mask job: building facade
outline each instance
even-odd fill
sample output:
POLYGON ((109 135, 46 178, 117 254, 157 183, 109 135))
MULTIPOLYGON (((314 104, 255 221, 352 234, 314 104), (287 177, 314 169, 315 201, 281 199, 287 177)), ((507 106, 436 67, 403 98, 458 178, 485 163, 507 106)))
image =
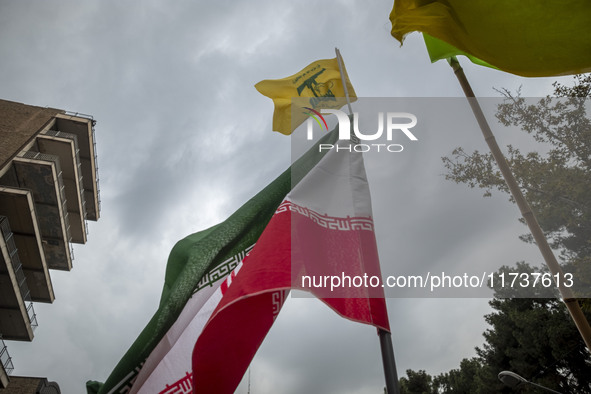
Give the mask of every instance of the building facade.
POLYGON ((10 379, 9 374, 13 366, 4 341, 16 340, 31 341, 38 323, 32 302, 52 303, 55 297, 49 270, 71 270, 73 258, 72 243, 84 244, 87 239, 87 220, 97 221, 100 215, 100 200, 98 170, 94 132, 95 121, 89 116, 57 109, 37 107, 0 99, 0 362, 0 394, 10 379))

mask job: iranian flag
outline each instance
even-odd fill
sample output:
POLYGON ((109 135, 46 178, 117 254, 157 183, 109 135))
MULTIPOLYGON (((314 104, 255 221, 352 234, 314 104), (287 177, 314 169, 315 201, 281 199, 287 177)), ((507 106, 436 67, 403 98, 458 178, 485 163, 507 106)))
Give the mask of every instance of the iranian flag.
MULTIPOLYGON (((223 223, 180 241, 171 252, 162 299, 158 311, 104 385, 93 381, 87 384, 89 393, 233 393, 280 310, 291 288, 312 292, 343 317, 390 331, 382 288, 371 210, 370 196, 361 154, 344 150, 319 152, 316 145, 279 177, 223 223)), ((343 144, 349 141, 336 141, 338 132, 332 131, 320 143, 343 144)))

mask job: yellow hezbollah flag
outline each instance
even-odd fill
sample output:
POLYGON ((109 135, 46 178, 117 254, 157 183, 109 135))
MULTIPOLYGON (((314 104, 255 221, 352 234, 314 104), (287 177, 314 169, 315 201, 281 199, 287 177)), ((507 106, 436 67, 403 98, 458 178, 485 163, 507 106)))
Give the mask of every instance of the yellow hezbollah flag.
POLYGON ((426 33, 425 39, 432 61, 460 54, 464 54, 477 63, 491 66, 510 73, 529 77, 552 76, 591 72, 591 1, 587 0, 395 0, 390 17, 392 24, 392 35, 402 43, 406 34, 416 30, 426 33))
MULTIPOLYGON (((315 61, 296 74, 282 79, 274 80, 264 80, 256 84, 255 88, 264 95, 272 99, 275 106, 273 118, 273 130, 289 136, 299 125, 309 117, 309 111, 304 108, 309 105, 314 110, 325 108, 330 109, 339 109, 346 104, 346 100, 337 58, 315 61), (306 104, 292 109, 292 98, 299 97, 309 98, 306 104)), ((357 96, 350 82, 343 62, 343 68, 348 93, 352 102, 357 96)))

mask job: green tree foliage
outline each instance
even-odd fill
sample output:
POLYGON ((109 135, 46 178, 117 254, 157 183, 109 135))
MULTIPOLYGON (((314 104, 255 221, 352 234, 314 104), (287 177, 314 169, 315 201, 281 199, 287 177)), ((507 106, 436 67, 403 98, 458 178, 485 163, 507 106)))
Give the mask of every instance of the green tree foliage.
POLYGON ((505 299, 495 298, 489 303, 495 311, 485 316, 486 321, 492 327, 484 333, 485 343, 482 348, 476 348, 482 368, 478 383, 484 387, 502 390, 503 386, 496 376, 503 370, 509 370, 517 373, 527 379, 562 392, 591 393, 591 359, 587 350, 563 303, 554 298, 548 299, 544 298, 536 299, 513 298, 505 299))
MULTIPOLYGON (((506 90, 501 91, 507 100, 498 108, 497 118, 503 125, 517 127, 530 135, 543 146, 543 153, 533 152, 524 153, 512 146, 507 147, 507 159, 518 182, 553 247, 559 250, 564 271, 573 273, 580 287, 589 295, 591 272, 591 123, 587 115, 591 94, 591 75, 574 77, 574 87, 554 83, 554 98, 547 97, 534 103, 506 90)), ((586 348, 563 303, 556 298, 556 294, 539 287, 536 291, 537 298, 524 298, 518 289, 500 288, 495 285, 495 298, 489 302, 494 311, 484 317, 490 327, 483 335, 486 343, 476 349, 477 357, 462 360, 460 368, 432 377, 424 371, 407 371, 408 378, 401 378, 401 385, 410 393, 409 388, 420 387, 420 393, 539 393, 535 387, 524 385, 517 389, 506 388, 498 379, 498 372, 505 370, 513 371, 531 381, 564 393, 591 393, 591 354, 586 348), (410 381, 420 382, 422 386, 409 386, 410 381)), ((461 148, 456 148, 450 157, 443 158, 447 173, 446 178, 473 188, 484 189, 484 196, 491 196, 492 192, 499 191, 511 195, 491 155, 476 151, 469 154, 461 148)), ((535 272, 534 268, 521 261, 513 267, 503 266, 498 272, 535 272)), ((591 302, 584 300, 587 319, 591 320, 591 302)), ((534 242, 529 234, 520 238, 527 242, 534 242)))
MULTIPOLYGON (((523 153, 512 145, 507 146, 507 160, 524 194, 553 248, 559 250, 564 271, 572 273, 575 280, 574 292, 584 298, 590 296, 591 282, 591 121, 588 113, 591 96, 591 75, 579 75, 574 77, 574 85, 570 86, 554 83, 554 97, 548 96, 534 103, 507 90, 501 91, 507 100, 499 106, 496 116, 502 125, 516 127, 531 136, 545 153, 535 152, 523 153)), ((450 157, 442 158, 447 171, 446 179, 483 189, 487 198, 495 190, 511 195, 490 153, 473 152, 469 155, 461 147, 455 149, 450 157)), ((528 233, 520 237, 527 242, 533 242, 532 235, 528 233)), ((587 300, 582 304, 585 309, 591 312, 591 302, 587 300)), ((517 295, 501 294, 501 296, 513 296, 517 295)))
MULTIPOLYGON (((498 379, 498 373, 504 370, 513 371, 531 381, 564 393, 591 393, 591 358, 579 334, 562 302, 554 298, 495 298, 489 302, 494 311, 484 317, 490 327, 484 334, 485 343, 476 349, 477 357, 462 360, 459 368, 433 377, 422 370, 418 371, 407 370, 407 376, 400 379, 401 393, 408 394, 438 393, 471 394, 515 393, 515 389, 504 386, 498 379)), ((520 393, 539 393, 535 387, 525 385, 519 389, 520 393)))
POLYGON ((480 377, 482 373, 482 365, 479 359, 475 358, 470 359, 464 359, 461 361, 459 369, 453 369, 447 373, 443 373, 433 378, 433 389, 438 393, 474 393, 478 392, 480 384, 480 377))
POLYGON ((426 373, 423 369, 416 372, 410 369, 406 371, 408 377, 402 377, 400 380, 400 394, 431 394, 437 392, 432 390, 432 377, 426 373))
MULTIPOLYGON (((564 259, 578 258, 591 256, 591 124, 586 111, 591 93, 591 76, 576 76, 574 87, 569 87, 554 83, 554 97, 546 97, 535 104, 506 90, 502 91, 507 100, 498 107, 497 118, 504 126, 516 126, 550 149, 544 155, 537 152, 523 153, 509 144, 507 148, 507 159, 517 180, 553 247, 560 248, 564 259)), ((448 171, 446 179, 484 189, 487 197, 494 190, 510 193, 490 153, 475 152, 468 154, 461 148, 456 148, 450 157, 444 157, 443 162, 448 171)), ((525 235, 523 239, 532 243, 531 235, 525 235)))

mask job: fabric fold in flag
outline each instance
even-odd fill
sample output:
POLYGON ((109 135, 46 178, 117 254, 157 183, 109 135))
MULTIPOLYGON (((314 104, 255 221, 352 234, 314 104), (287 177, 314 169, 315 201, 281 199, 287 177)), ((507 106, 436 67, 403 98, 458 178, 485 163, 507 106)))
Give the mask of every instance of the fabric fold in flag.
MULTIPOLYGON (((195 344, 192 361, 195 393, 233 393, 278 314, 290 289, 310 291, 343 317, 390 331, 385 303, 371 211, 371 200, 361 152, 339 152, 335 149, 328 152, 320 161, 292 190, 278 208, 255 246, 232 277, 216 291, 221 300, 195 344), (306 285, 301 281, 304 276, 319 278, 338 277, 361 278, 365 276, 380 278, 380 285, 375 287, 351 284, 338 289, 331 288, 334 283, 326 283, 322 286, 306 285)), ((350 144, 347 140, 337 144, 350 144)))
POLYGON ((504 71, 523 76, 531 77, 554 76, 591 72, 591 42, 588 38, 591 33, 591 2, 586 0, 544 1, 536 0, 395 0, 390 17, 392 24, 391 34, 402 43, 407 34, 414 31, 420 31, 446 43, 450 47, 442 49, 439 44, 426 39, 432 61, 460 54, 467 54, 471 60, 478 64, 485 63, 504 71))
MULTIPOLYGON (((285 78, 274 80, 264 80, 256 84, 255 88, 262 94, 272 99, 274 104, 273 125, 273 130, 286 135, 290 134, 303 122, 309 117, 310 108, 314 110, 327 109, 339 109, 346 104, 345 93, 337 58, 314 61, 297 73, 285 78), (292 99, 298 97, 309 98, 307 110, 304 106, 292 112, 292 99)), ((355 101, 356 94, 348 76, 343 62, 343 67, 347 89, 351 101, 355 101)))
MULTIPOLYGON (((317 144, 267 187, 260 192, 224 222, 179 241, 172 251, 168 263, 165 284, 159 308, 150 322, 117 366, 105 384, 90 381, 87 386, 88 393, 190 393, 233 393, 245 371, 276 317, 289 290, 293 287, 291 266, 293 209, 283 209, 291 202, 290 191, 304 190, 309 175, 340 165, 327 160, 332 152, 319 152, 317 144)), ((367 298, 368 294, 356 292, 353 298, 328 298, 316 292, 331 308, 344 317, 389 330, 384 298, 367 298)), ((359 273, 366 269, 379 275, 375 238, 372 230, 364 230, 361 245, 369 240, 365 254, 360 250, 356 253, 366 259, 354 272, 359 273)), ((353 176, 365 178, 365 172, 358 169, 361 163, 349 163, 350 168, 340 174, 343 183, 353 176)), ((318 142, 335 144, 338 134, 336 129, 318 142)), ((307 193, 294 193, 299 205, 308 204, 299 197, 307 193)), ((367 195, 346 200, 369 199, 368 188, 367 195)), ((311 207, 322 213, 322 205, 311 207)), ((346 239, 356 239, 354 235, 346 239)))
POLYGON ((443 41, 431 36, 426 33, 423 33, 424 40, 430 59, 432 63, 441 60, 449 59, 453 57, 464 56, 468 58, 472 63, 490 68, 497 69, 496 67, 463 51, 462 51, 443 41))

